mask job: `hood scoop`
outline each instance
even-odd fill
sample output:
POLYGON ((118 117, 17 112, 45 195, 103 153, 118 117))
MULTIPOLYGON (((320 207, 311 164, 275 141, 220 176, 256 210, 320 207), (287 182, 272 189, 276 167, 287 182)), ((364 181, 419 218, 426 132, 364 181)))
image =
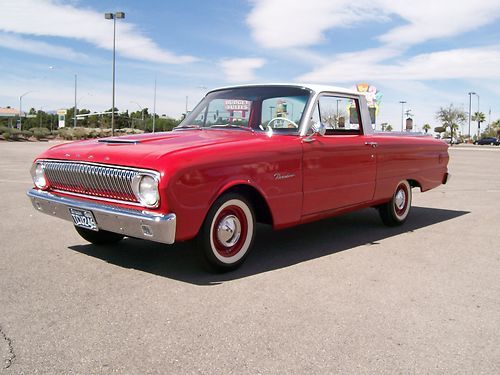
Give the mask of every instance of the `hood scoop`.
POLYGON ((120 139, 102 139, 98 140, 99 143, 116 144, 137 144, 142 143, 138 140, 134 140, 120 139))

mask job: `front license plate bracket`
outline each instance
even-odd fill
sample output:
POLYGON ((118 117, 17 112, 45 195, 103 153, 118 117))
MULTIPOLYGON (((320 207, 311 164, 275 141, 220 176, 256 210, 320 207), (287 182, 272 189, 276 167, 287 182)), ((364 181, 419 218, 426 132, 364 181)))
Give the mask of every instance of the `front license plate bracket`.
POLYGON ((94 215, 92 211, 73 208, 69 207, 69 211, 72 218, 75 226, 81 227, 87 229, 95 231, 99 230, 97 226, 96 221, 94 215))

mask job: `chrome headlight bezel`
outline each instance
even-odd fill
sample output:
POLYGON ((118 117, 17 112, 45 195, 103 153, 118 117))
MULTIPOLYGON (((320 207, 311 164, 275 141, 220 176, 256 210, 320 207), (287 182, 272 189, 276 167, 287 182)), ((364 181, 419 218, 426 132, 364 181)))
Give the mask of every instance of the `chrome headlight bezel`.
POLYGON ((39 189, 43 190, 47 190, 49 186, 45 173, 45 169, 44 164, 39 162, 34 162, 30 170, 30 174, 31 174, 34 185, 39 189))
POLYGON ((157 175, 152 173, 141 172, 136 175, 132 180, 132 189, 139 203, 144 206, 148 208, 157 208, 160 202, 159 185, 159 179, 157 175))

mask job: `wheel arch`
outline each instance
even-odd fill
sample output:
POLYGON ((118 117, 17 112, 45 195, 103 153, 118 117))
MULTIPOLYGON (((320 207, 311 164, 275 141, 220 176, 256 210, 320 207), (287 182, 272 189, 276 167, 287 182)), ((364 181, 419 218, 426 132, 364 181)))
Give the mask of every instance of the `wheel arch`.
POLYGON ((251 204, 256 216, 256 221, 262 223, 266 224, 273 225, 273 216, 267 201, 261 191, 260 191, 255 187, 246 183, 235 183, 221 189, 213 201, 210 206, 214 203, 216 199, 225 194, 233 192, 241 195, 245 197, 251 204))
POLYGON ((420 182, 415 179, 409 178, 407 180, 410 185, 411 188, 415 188, 416 187, 420 189, 421 192, 422 190, 422 186, 420 182))

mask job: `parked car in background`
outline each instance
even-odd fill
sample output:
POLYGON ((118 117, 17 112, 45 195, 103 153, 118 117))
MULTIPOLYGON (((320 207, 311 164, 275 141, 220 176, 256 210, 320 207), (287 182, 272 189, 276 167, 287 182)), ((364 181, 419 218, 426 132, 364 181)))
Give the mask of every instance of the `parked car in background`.
POLYGON ((330 86, 287 84, 228 86, 209 92, 174 131, 82 141, 54 146, 35 159, 31 172, 35 186, 27 193, 36 210, 71 222, 79 234, 89 242, 102 245, 118 242, 126 236, 168 244, 194 239, 201 258, 213 271, 233 270, 243 262, 252 246, 256 231, 256 222, 267 223, 276 230, 369 207, 377 208, 383 222, 388 226, 403 225, 410 212, 413 187, 426 191, 448 182, 448 145, 429 136, 373 132, 366 96, 358 92, 330 86))
POLYGON ((462 143, 461 140, 457 139, 458 138, 453 138, 453 139, 450 137, 446 137, 442 138, 443 141, 448 144, 458 144, 462 143))
POLYGON ((493 137, 487 137, 479 140, 474 141, 474 144, 477 145, 500 145, 500 139, 493 137))

